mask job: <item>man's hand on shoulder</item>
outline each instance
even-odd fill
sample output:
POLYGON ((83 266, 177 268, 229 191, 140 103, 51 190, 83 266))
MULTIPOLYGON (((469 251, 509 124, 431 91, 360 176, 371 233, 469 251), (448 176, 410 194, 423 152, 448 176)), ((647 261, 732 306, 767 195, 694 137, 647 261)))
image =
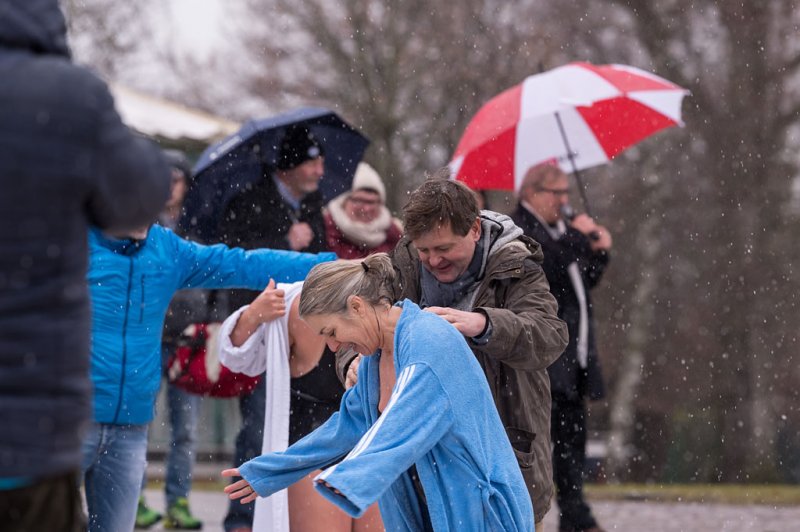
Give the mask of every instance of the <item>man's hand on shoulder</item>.
POLYGON ((425 310, 440 316, 455 326, 457 330, 467 337, 471 338, 476 337, 482 334, 486 328, 487 320, 486 316, 480 312, 468 312, 446 307, 434 307, 426 307, 425 310))

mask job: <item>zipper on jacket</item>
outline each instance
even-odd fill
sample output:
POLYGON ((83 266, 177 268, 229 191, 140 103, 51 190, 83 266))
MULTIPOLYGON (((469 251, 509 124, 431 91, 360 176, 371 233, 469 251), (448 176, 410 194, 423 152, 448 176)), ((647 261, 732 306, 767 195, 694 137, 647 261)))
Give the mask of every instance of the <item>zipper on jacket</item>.
POLYGON ((128 321, 130 312, 131 300, 131 295, 133 280, 133 266, 134 264, 133 257, 130 257, 126 303, 125 314, 122 333, 122 352, 121 375, 119 385, 118 402, 112 423, 117 424, 123 398, 126 371, 127 353, 127 335, 128 321))
POLYGON ((142 274, 140 282, 141 294, 141 299, 139 307, 140 307, 139 320, 139 324, 143 323, 143 315, 145 304, 145 274, 142 274))

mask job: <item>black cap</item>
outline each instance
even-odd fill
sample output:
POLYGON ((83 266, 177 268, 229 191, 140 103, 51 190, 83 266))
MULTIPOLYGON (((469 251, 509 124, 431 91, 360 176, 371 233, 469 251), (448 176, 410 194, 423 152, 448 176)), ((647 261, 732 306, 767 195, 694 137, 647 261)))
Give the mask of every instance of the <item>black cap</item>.
POLYGON ((324 155, 324 151, 321 144, 309 129, 305 127, 291 127, 286 132, 279 147, 276 163, 276 167, 280 170, 286 170, 294 168, 307 161, 315 159, 324 155))

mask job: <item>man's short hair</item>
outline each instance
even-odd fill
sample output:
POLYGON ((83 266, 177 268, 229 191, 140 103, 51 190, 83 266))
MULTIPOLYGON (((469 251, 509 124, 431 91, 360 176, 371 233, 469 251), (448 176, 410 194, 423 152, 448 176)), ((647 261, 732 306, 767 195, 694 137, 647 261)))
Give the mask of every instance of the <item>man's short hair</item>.
POLYGON ((405 232, 409 239, 414 240, 434 229, 441 226, 449 226, 455 235, 466 236, 479 214, 478 204, 474 192, 462 183, 450 179, 450 169, 446 167, 437 171, 415 190, 411 194, 409 200, 403 209, 404 226, 405 232))
POLYGON ((523 179, 519 192, 520 193, 531 187, 538 188, 562 175, 567 175, 557 166, 550 163, 542 163, 528 169, 523 179))

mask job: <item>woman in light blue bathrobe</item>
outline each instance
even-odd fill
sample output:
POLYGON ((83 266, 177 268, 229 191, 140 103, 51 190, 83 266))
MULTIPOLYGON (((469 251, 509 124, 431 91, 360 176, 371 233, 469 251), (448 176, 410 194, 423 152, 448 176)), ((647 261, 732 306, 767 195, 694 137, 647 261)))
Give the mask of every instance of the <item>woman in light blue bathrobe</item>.
POLYGON ((300 302, 300 313, 313 329, 326 336, 330 349, 348 346, 361 353, 376 353, 363 359, 357 384, 344 395, 340 409, 325 424, 284 451, 260 456, 222 475, 244 477, 224 489, 232 497, 246 502, 278 492, 316 469, 324 469, 316 478, 318 492, 356 518, 377 499, 386 529, 396 531, 452 530, 533 531, 534 521, 530 499, 507 436, 494 405, 485 377, 462 335, 450 323, 407 300, 393 306, 389 304, 393 271, 389 257, 378 253, 361 262, 343 261, 316 266, 306 280, 300 302))

